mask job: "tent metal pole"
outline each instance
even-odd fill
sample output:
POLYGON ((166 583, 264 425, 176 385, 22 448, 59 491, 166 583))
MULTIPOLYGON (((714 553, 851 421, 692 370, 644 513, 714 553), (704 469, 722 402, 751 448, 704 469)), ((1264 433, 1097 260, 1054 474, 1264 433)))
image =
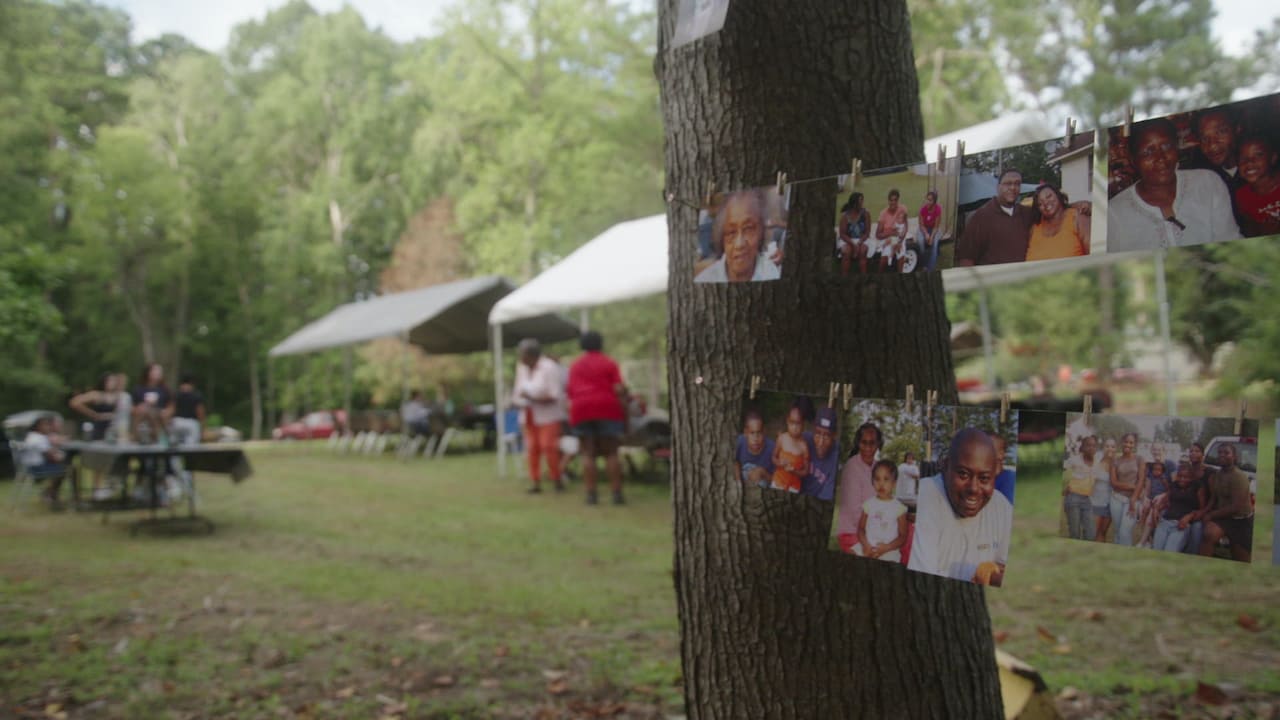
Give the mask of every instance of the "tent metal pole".
POLYGON ((1166 250, 1162 249, 1155 253, 1155 264, 1156 290, 1162 346, 1162 359, 1167 407, 1167 415, 1176 416, 1176 400, 1171 363, 1172 346, 1165 272, 1165 260, 1166 250))
POLYGON ((984 379, 988 389, 996 390, 996 382, 993 364, 993 355, 991 335, 991 324, 988 297, 988 290, 984 283, 980 283, 979 288, 980 316, 982 328, 982 337, 985 375, 984 379))
POLYGON ((590 329, 590 308, 586 307, 580 308, 580 318, 579 329, 580 333, 587 333, 590 329))
POLYGON ((270 433, 276 427, 275 416, 274 381, 273 360, 268 354, 266 378, 266 390, 265 394, 267 423, 267 431, 270 433))
POLYGON ((495 420, 498 466, 500 476, 506 477, 507 471, 507 448, 505 440, 506 433, 505 422, 505 400, 503 366, 503 336, 501 324, 494 324, 492 334, 494 367, 495 413, 495 420))
POLYGON ((347 430, 350 431, 352 418, 352 378, 353 348, 349 345, 344 348, 343 363, 343 408, 347 421, 347 430))
MULTIPOLYGON (((402 389, 401 408, 407 403, 409 395, 409 377, 410 351, 409 334, 407 330, 401 334, 402 346, 401 379, 402 389)), ((402 428, 402 432, 407 433, 407 428, 402 428)))

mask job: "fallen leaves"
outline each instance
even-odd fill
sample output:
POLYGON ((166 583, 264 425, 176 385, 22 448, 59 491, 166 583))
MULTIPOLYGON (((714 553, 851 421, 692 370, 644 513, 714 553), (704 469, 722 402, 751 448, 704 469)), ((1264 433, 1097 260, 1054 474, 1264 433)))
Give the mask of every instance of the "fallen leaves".
POLYGON ((441 675, 436 677, 432 681, 432 686, 439 688, 444 688, 453 687, 456 683, 456 679, 451 675, 441 675))
POLYGON ((1236 620, 1238 626, 1250 632, 1261 632, 1263 628, 1259 620, 1251 615, 1245 613, 1241 613, 1236 620))

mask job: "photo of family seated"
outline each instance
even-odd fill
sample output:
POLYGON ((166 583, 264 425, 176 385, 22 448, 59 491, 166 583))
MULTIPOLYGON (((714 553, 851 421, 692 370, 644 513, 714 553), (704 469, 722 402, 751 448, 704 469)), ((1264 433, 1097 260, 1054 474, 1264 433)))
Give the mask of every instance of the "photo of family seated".
POLYGON ((694 281, 700 283, 720 283, 776 280, 780 278, 787 232, 787 220, 790 192, 790 185, 780 194, 776 186, 772 186, 714 195, 710 198, 710 205, 700 210, 698 230, 698 257, 694 269, 694 281))
POLYGON ((955 253, 955 266, 988 265, 1084 256, 1091 253, 1092 188, 1095 133, 1090 131, 1050 140, 966 155, 959 179, 959 233, 955 253))
POLYGON ((951 242, 954 228, 956 185, 959 164, 952 161, 944 172, 934 163, 869 171, 856 178, 850 175, 840 177, 840 191, 837 196, 834 262, 843 277, 852 273, 932 271, 950 267, 950 258, 942 257, 942 245, 951 242))
POLYGON ((839 474, 831 549, 863 557, 904 564, 911 570, 992 586, 1002 585, 1007 560, 1011 528, 1016 449, 1016 412, 1001 426, 998 412, 982 408, 934 407, 930 412, 916 404, 908 413, 905 401, 859 400, 845 417, 844 442, 850 449, 839 474))
POLYGON ((1075 539, 1250 562, 1251 556, 1258 456, 1257 421, 1243 421, 1238 432, 1233 418, 1092 415, 1087 422, 1081 413, 1069 413, 1063 473, 1061 535, 1075 539))
POLYGON ((837 411, 811 396, 780 393, 757 392, 755 399, 745 399, 739 425, 741 429, 734 442, 734 476, 744 484, 832 500, 840 455, 838 419, 837 411))
POLYGON ((1211 243, 1241 238, 1280 235, 1280 123, 1280 93, 1269 96, 1132 123, 1127 134, 1124 125, 1110 128, 1107 252, 1143 250, 1211 243))

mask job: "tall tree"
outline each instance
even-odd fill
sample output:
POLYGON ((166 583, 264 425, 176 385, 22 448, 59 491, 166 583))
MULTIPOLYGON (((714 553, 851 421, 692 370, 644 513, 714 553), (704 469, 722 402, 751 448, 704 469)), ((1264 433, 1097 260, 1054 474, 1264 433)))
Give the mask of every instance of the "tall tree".
MULTIPOLYGON (((983 591, 977 586, 905 571, 903 567, 826 552, 833 504, 745 487, 730 479, 731 447, 739 395, 753 374, 763 376, 763 385, 824 394, 830 380, 851 382, 859 396, 900 396, 907 384, 940 390, 944 402, 955 398, 943 289, 939 274, 869 276, 843 281, 827 273, 835 183, 815 182, 794 186, 787 257, 781 281, 743 285, 693 285, 697 213, 676 203, 670 206, 669 375, 674 433, 675 574, 687 710, 691 718, 836 717, 1002 717, 1000 691, 983 591)), ((674 50, 665 47, 676 24, 678 0, 660 1, 658 72, 666 127, 667 186, 682 199, 699 198, 711 178, 732 188, 770 184, 779 169, 798 179, 845 172, 854 156, 873 167, 918 159, 923 128, 905 0, 836 4, 827 0, 733 0, 722 32, 674 50)))

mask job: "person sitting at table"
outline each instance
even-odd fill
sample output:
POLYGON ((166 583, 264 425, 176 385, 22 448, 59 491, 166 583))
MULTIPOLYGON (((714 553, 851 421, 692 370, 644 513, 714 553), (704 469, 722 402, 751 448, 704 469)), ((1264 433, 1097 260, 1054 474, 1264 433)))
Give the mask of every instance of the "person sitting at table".
POLYGON ((421 391, 415 390, 411 392, 409 400, 404 403, 401 408, 401 416, 403 425, 407 435, 412 436, 418 435, 427 436, 431 435, 430 424, 430 409, 423 403, 421 391))
MULTIPOLYGON (((97 388, 78 395, 71 399, 68 406, 90 420, 91 426, 89 440, 98 442, 106 439, 118 417, 117 410, 120 404, 127 401, 127 394, 122 391, 123 383, 121 376, 115 373, 106 373, 101 378, 97 388)), ((97 500, 109 499, 114 492, 103 485, 104 476, 100 469, 93 472, 93 484, 92 499, 97 500)))
POLYGON ((59 447, 60 440, 53 431, 53 419, 46 415, 38 418, 31 426, 23 441, 23 448, 19 460, 27 474, 34 479, 50 479, 50 485, 43 495, 52 507, 56 507, 61 482, 66 473, 65 454, 59 447))
POLYGON ((206 413, 205 403, 202 393, 196 388, 194 376, 184 372, 175 397, 173 415, 170 425, 174 446, 192 446, 200 444, 206 413))
POLYGON ((135 435, 140 443, 145 444, 160 442, 164 437, 168 421, 173 415, 174 410, 172 393, 164 382, 164 369, 159 363, 151 362, 144 367, 139 383, 131 392, 133 420, 135 435))

